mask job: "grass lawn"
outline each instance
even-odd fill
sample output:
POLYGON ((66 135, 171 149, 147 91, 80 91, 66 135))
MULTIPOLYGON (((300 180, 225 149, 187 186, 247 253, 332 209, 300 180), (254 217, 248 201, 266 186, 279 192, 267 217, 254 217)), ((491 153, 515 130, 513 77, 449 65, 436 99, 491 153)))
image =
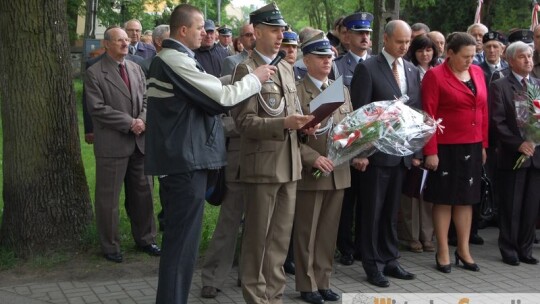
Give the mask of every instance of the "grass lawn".
MULTIPOLYGON (((81 150, 87 181, 90 191, 92 202, 94 202, 95 176, 95 161, 93 151, 93 146, 84 142, 84 132, 82 116, 82 105, 81 101, 82 91, 82 81, 79 79, 74 79, 74 86, 77 96, 77 111, 81 150)), ((123 205, 124 197, 122 192, 120 200, 120 226, 122 250, 127 256, 135 253, 135 244, 131 236, 130 225, 125 209, 123 205)), ((206 249, 213 233, 219 212, 219 208, 206 204, 203 225, 203 229, 200 250, 201 254, 206 249)), ((89 246, 88 254, 90 258, 99 258, 99 244, 96 230, 94 222, 89 226, 88 233, 85 237, 83 247, 89 246)), ((38 267, 52 265, 59 263, 66 258, 61 251, 44 256, 37 256, 33 260, 28 262, 32 263, 38 267)), ((20 263, 27 263, 27 261, 20 261, 15 257, 14 253, 7 249, 0 247, 0 270, 10 268, 20 263)), ((156 180, 154 190, 154 211, 156 215, 161 209, 159 198, 159 184, 156 180)), ((1 221, 3 210, 3 199, 0 199, 0 221, 1 221)), ((3 187, 3 177, 0 173, 0 187, 3 187)), ((158 244, 161 244, 161 233, 158 233, 158 244)), ((2 140, 0 140, 0 156, 3 151, 2 146, 2 140)), ((2 130, 0 126, 0 137, 2 130)), ((4 160, 1 156, 0 160, 4 160)))

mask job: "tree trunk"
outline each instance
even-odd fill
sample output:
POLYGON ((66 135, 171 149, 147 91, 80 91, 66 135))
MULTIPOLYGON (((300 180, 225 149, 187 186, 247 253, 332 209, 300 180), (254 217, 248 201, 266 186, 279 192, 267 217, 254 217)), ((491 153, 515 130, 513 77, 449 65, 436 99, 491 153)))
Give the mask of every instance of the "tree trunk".
POLYGON ((400 0, 374 0, 374 20, 373 29, 376 29, 371 33, 373 34, 372 41, 372 50, 374 54, 378 54, 382 49, 383 45, 384 27, 389 21, 399 19, 400 0))
POLYGON ((25 257, 38 252, 76 246, 91 220, 92 216, 89 192, 82 163, 76 116, 75 98, 72 82, 66 18, 66 0, 32 0, 22 1, 0 0, 0 91, 3 134, 3 190, 4 208, 2 224, 0 231, 0 244, 12 248, 18 256, 25 257))

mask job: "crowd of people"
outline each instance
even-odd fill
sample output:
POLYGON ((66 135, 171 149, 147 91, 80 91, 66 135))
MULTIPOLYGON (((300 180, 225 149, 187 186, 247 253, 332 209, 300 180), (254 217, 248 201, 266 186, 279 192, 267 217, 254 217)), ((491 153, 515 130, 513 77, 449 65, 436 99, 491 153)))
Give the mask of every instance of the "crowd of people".
POLYGON ((296 33, 286 22, 274 2, 250 13, 250 22, 242 26, 236 39, 231 28, 206 19, 197 7, 182 3, 173 10, 169 25, 161 25, 142 35, 141 23, 135 19, 106 30, 101 53, 87 63, 84 87, 85 141, 93 145, 96 159, 96 220, 103 258, 115 262, 123 262, 118 231, 120 191, 124 185, 126 209, 131 223, 133 237, 140 251, 160 258, 157 303, 187 303, 199 247, 207 185, 218 170, 225 170, 225 191, 216 228, 202 264, 202 298, 217 298, 233 265, 240 229, 242 233, 238 283, 247 303, 281 303, 287 273, 295 276, 296 288, 304 302, 318 304, 341 299, 331 288, 331 276, 335 261, 347 266, 360 260, 369 283, 382 288, 390 286, 390 278, 412 280, 417 277, 399 263, 401 245, 413 252, 434 252, 434 269, 451 274, 453 262, 470 271, 481 271, 472 256, 469 244, 484 244, 477 231, 482 220, 480 206, 484 170, 494 186, 502 262, 515 267, 521 263, 538 264, 532 253, 539 210, 540 152, 524 131, 523 108, 527 109, 529 92, 540 91, 540 27, 531 30, 513 30, 508 36, 475 22, 464 32, 449 33, 447 37, 423 24, 391 19, 384 26, 384 46, 378 55, 371 50, 373 14, 361 11, 337 19, 330 33, 307 26, 296 33), (442 121, 442 126, 421 150, 407 156, 394 156, 380 152, 336 166, 327 155, 328 136, 333 127, 355 110, 376 101, 391 100, 407 95, 407 105, 442 121), (304 127, 316 117, 310 113, 310 102, 331 85, 343 92, 343 104, 313 127, 304 127), (152 204, 154 176, 160 184, 161 211, 157 217, 163 237, 161 250, 156 243, 156 226, 152 204), (449 246, 456 246, 452 259, 449 246), (149 44, 141 36, 152 36, 149 44), (323 174, 318 178, 313 173, 316 169, 323 174), (283 60, 275 60, 281 50, 283 60))

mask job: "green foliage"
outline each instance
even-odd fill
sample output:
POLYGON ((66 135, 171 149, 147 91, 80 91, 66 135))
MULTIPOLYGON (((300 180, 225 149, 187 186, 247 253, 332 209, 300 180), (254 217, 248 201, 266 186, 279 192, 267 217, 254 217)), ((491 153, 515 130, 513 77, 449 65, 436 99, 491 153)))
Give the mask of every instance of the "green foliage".
MULTIPOLYGON (((477 5, 477 1, 463 0, 431 0, 417 1, 409 0, 402 4, 401 17, 410 23, 421 22, 426 23, 433 30, 438 30, 446 34, 456 31, 466 31, 467 27, 473 23, 477 5)), ((482 15, 482 22, 491 29, 500 30, 507 33, 510 29, 517 28, 530 28, 531 1, 526 0, 504 1, 484 0, 482 15)))
POLYGON ((79 38, 76 32, 77 28, 77 25, 78 17, 85 1, 83 0, 67 0, 67 13, 68 19, 67 17, 69 39, 71 43, 72 42, 77 39, 79 38))

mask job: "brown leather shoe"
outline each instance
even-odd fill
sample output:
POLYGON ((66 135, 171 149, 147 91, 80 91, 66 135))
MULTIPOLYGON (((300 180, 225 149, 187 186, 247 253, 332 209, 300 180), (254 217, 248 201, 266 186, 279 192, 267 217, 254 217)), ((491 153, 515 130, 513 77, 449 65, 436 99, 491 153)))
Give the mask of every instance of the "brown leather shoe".
POLYGON ((410 241, 409 244, 409 251, 416 253, 420 253, 424 251, 423 250, 422 243, 420 241, 414 240, 416 241, 410 241))
POLYGON ((435 247, 432 241, 426 241, 422 242, 423 251, 430 252, 435 252, 435 247))
POLYGON ((204 286, 201 291, 201 297, 206 298, 215 298, 217 295, 218 290, 214 287, 210 286, 204 286))

